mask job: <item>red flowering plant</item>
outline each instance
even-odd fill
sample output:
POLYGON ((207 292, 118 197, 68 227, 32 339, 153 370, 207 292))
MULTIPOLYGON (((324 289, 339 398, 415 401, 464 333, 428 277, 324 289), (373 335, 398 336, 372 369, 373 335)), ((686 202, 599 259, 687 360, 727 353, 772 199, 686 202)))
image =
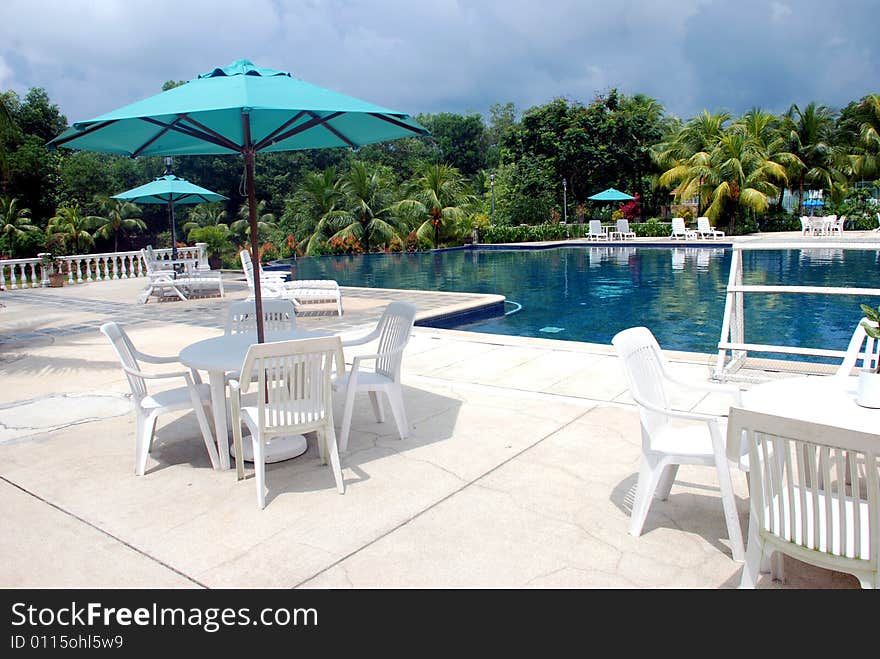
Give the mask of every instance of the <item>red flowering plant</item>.
POLYGON ((620 206, 619 210, 627 220, 633 220, 638 219, 641 215, 640 196, 635 193, 634 199, 625 203, 620 206))

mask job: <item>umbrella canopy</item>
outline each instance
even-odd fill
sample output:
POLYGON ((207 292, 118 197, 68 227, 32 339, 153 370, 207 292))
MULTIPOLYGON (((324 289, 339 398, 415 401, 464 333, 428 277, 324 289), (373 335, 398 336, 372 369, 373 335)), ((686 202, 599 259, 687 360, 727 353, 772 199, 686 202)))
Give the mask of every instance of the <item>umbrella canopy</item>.
POLYGON ((172 174, 167 174, 156 178, 152 182, 112 196, 114 198, 135 203, 148 204, 168 204, 172 237, 172 259, 177 260, 176 224, 174 214, 174 206, 178 204, 195 204, 225 200, 227 197, 196 185, 172 174))
MULTIPOLYGON (((202 155, 239 153, 244 157, 252 254, 259 255, 254 178, 254 156, 258 152, 340 147, 355 148, 367 144, 411 136, 427 135, 428 131, 404 113, 388 109, 298 80, 286 72, 261 68, 246 60, 237 60, 228 66, 210 71, 185 84, 86 121, 79 122, 48 143, 50 148, 59 147, 127 155, 131 157, 155 155, 202 155)), ((263 342, 262 304, 259 278, 254 280, 258 341, 263 342)))
POLYGON ((612 187, 589 197, 588 199, 596 201, 621 201, 632 200, 635 198, 628 194, 619 191, 612 187))

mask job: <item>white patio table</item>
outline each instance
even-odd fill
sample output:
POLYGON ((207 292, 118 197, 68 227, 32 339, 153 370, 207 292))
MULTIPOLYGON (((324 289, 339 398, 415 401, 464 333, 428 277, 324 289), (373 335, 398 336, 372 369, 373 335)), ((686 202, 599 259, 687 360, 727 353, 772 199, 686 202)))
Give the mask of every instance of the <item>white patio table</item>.
MULTIPOLYGON (((743 393, 743 407, 760 412, 804 420, 815 423, 877 434, 880 441, 880 409, 864 407, 856 402, 857 395, 858 377, 814 376, 802 376, 782 379, 756 385, 743 393)), ((740 447, 728 445, 728 456, 732 459, 738 459, 740 447)))
MULTIPOLYGON (((230 468, 230 444, 228 435, 226 393, 226 374, 240 369, 250 345, 256 343, 256 333, 242 333, 215 337, 196 342, 184 348, 179 355, 180 362, 190 368, 207 371, 209 379, 215 432, 221 468, 226 469, 230 468)), ((292 458, 302 454, 307 448, 305 438, 299 435, 274 441, 267 449, 266 462, 275 462, 292 458)), ((266 332, 265 343, 327 336, 333 336, 329 331, 295 329, 289 332, 266 332)), ((243 447, 249 447, 249 442, 244 442, 243 447)))

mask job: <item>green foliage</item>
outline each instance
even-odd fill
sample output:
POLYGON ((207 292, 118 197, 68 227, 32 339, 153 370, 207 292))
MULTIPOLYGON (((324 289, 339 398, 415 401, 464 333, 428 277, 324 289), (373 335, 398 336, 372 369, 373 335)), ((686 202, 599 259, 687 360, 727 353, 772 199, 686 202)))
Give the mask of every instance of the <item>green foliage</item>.
POLYGON ((569 238, 572 225, 554 224, 525 225, 513 226, 498 225, 490 226, 480 232, 480 241, 486 243, 501 243, 530 242, 554 240, 564 240, 569 238))
POLYGON ((212 225, 192 228, 189 232, 188 236, 188 240, 193 243, 200 242, 206 243, 206 248, 209 256, 222 256, 233 249, 233 245, 230 239, 230 231, 227 225, 223 224, 212 225))
POLYGON ((671 233, 671 223, 662 221, 658 218, 652 218, 642 223, 630 223, 630 229, 639 237, 668 237, 671 233))
POLYGON ((428 129, 439 150, 439 161, 457 169, 463 176, 472 176, 486 166, 487 133, 482 116, 478 114, 464 116, 452 113, 440 113, 427 115, 417 115, 416 120, 428 129))

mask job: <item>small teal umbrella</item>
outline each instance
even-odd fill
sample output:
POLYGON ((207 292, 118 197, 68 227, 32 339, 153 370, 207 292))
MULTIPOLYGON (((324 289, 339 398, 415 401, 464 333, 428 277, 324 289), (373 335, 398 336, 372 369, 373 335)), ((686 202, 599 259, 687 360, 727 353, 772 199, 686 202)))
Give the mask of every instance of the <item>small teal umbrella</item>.
POLYGON ((196 185, 172 174, 166 174, 149 183, 112 196, 114 198, 141 204, 167 204, 169 210, 172 239, 172 259, 177 260, 176 224, 174 214, 174 206, 180 204, 194 204, 226 200, 227 197, 196 185))
MULTIPOLYGON (((290 73, 257 67, 248 60, 237 60, 228 66, 214 69, 180 86, 91 119, 74 123, 72 127, 48 143, 50 148, 60 147, 132 156, 240 154, 244 157, 252 254, 259 254, 254 177, 255 156, 256 152, 341 147, 355 148, 367 144, 406 137, 429 135, 428 131, 407 115, 296 79, 290 73)), ((254 288, 258 341, 264 342, 260 280, 256 277, 254 288)))
POLYGON ((588 199, 596 201, 623 201, 632 200, 635 198, 628 194, 619 191, 612 187, 605 190, 604 191, 591 196, 588 199))

